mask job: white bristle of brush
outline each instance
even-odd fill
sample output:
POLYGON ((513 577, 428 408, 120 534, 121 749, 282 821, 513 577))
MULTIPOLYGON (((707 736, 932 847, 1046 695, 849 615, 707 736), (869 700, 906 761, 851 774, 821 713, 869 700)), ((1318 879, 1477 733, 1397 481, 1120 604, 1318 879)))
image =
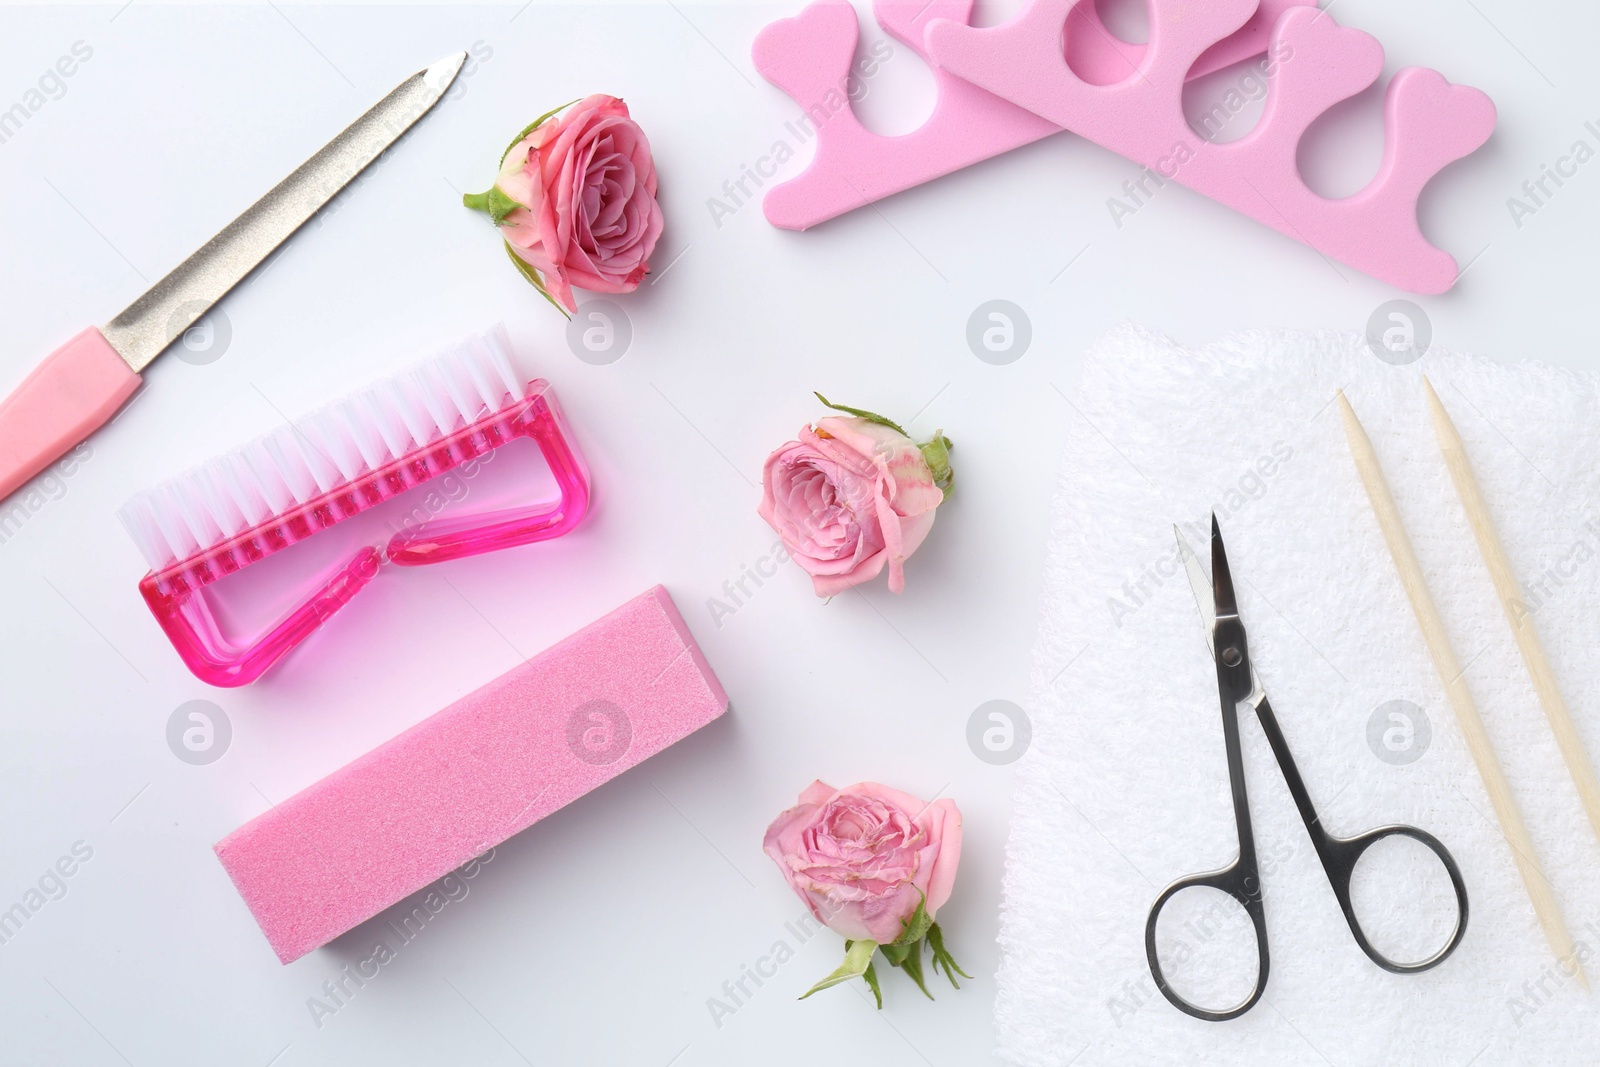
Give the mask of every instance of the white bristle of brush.
POLYGON ((528 395, 526 380, 515 371, 503 325, 454 344, 435 357, 303 417, 131 498, 117 514, 152 570, 160 570, 225 541, 243 531, 380 468, 528 395))

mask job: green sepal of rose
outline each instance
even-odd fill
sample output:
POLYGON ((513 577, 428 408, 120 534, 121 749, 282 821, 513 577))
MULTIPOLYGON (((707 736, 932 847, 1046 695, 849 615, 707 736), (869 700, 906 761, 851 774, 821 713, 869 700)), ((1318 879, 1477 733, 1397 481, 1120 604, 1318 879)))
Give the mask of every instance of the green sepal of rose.
POLYGON ((552 297, 545 285, 539 272, 520 257, 509 242, 505 242, 505 249, 512 263, 523 277, 530 284, 554 307, 566 318, 570 321, 571 316, 565 308, 552 297))
MULTIPOLYGON (((505 193, 497 185, 490 188, 487 192, 463 195, 463 205, 488 215, 497 226, 504 225, 504 220, 512 211, 525 207, 505 193)), ((570 320, 570 314, 550 294, 538 271, 517 255, 510 243, 506 241, 505 249, 510 259, 524 279, 536 289, 548 302, 570 320)))
MULTIPOLYGON (((497 226, 503 225, 506 216, 516 209, 528 207, 513 199, 495 184, 487 192, 464 194, 462 198, 464 206, 487 214, 497 226)), ((544 123, 577 101, 573 100, 548 111, 531 122, 514 138, 503 153, 500 162, 504 163, 510 152, 526 137, 544 123)))
POLYGON ((502 154, 500 163, 503 164, 511 151, 525 138, 545 122, 573 104, 577 103, 580 98, 575 98, 546 112, 524 127, 510 143, 502 154))
MULTIPOLYGON (((948 497, 953 488, 953 473, 950 462, 950 454, 953 444, 940 430, 936 430, 932 438, 918 446, 930 469, 933 483, 948 497)), ((813 393, 824 406, 889 428, 909 439, 910 435, 903 427, 886 417, 871 411, 833 403, 818 392, 813 393)))
POLYGON ((955 975, 971 979, 971 975, 962 970, 944 946, 942 931, 926 912, 926 898, 919 892, 919 904, 910 919, 902 921, 903 932, 894 942, 882 945, 869 940, 847 940, 844 963, 798 998, 803 1000, 818 992, 857 977, 864 979, 874 995, 876 1006, 881 1010, 883 1003, 880 985, 874 966, 874 956, 879 950, 891 965, 904 971, 929 999, 933 998, 925 983, 922 954, 924 943, 930 948, 932 969, 936 973, 942 969, 953 987, 960 989, 955 975))
MULTIPOLYGON (((528 208, 506 193, 496 183, 487 192, 463 194, 462 201, 464 206, 487 215, 496 226, 504 226, 506 217, 515 210, 528 208)), ((507 241, 506 251, 519 272, 548 302, 570 320, 570 314, 549 293, 540 274, 517 254, 507 241)), ((508 146, 501 158, 502 164, 516 146, 538 127, 577 101, 573 100, 548 111, 527 125, 508 146)))

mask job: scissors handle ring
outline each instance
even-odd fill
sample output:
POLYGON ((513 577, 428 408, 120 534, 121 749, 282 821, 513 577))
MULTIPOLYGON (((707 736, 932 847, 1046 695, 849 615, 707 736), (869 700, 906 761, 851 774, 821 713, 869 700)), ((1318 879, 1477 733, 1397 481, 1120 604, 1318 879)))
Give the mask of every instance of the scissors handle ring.
POLYGON ((1324 834, 1318 846, 1326 873, 1355 940, 1364 953, 1379 967, 1396 974, 1413 974, 1432 969, 1450 956, 1464 937, 1469 914, 1468 899, 1462 874, 1449 850, 1433 835, 1416 827, 1398 824, 1380 827, 1349 838, 1339 838, 1324 834), (1362 855, 1381 840, 1397 836, 1411 838, 1431 850, 1444 866, 1456 896, 1458 914, 1455 928, 1442 948, 1424 960, 1408 963, 1398 962, 1382 954, 1368 940, 1359 922, 1350 895, 1350 887, 1354 870, 1362 855))
POLYGON ((1152 976, 1159 990, 1172 1005, 1190 1016, 1207 1021, 1224 1021, 1239 1017, 1252 1008, 1264 993, 1269 970, 1269 958, 1261 883, 1252 857, 1248 864, 1242 859, 1221 870, 1180 879, 1167 886, 1156 899, 1149 912, 1145 932, 1145 947, 1152 976), (1188 1001, 1171 986, 1162 969, 1156 943, 1156 929, 1160 913, 1167 903, 1180 892, 1194 888, 1208 888, 1224 892, 1244 908, 1253 925, 1259 956, 1258 970, 1254 987, 1245 1000, 1233 1007, 1222 1011, 1214 1011, 1188 1001))

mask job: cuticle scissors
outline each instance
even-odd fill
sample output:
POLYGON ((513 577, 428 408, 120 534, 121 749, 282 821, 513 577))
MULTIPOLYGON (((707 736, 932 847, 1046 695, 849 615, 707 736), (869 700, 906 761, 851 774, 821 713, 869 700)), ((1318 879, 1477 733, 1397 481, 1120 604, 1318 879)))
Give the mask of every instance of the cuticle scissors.
POLYGON ((1454 951, 1464 936, 1468 914, 1468 901, 1462 875, 1452 855, 1436 837, 1411 825, 1387 825, 1347 838, 1334 837, 1324 829, 1269 702, 1251 663, 1245 629, 1239 615, 1232 578, 1217 520, 1212 516, 1212 574, 1209 579, 1192 549, 1175 527, 1179 546, 1204 622, 1215 662, 1223 723, 1225 750, 1239 845, 1238 859, 1222 869, 1177 880, 1161 892, 1150 909, 1145 931, 1146 952, 1153 978, 1166 999, 1184 1013, 1210 1022, 1237 1018, 1255 1005, 1266 989, 1269 961, 1262 888, 1243 768, 1239 720, 1244 704, 1255 712, 1356 943, 1377 966, 1397 974, 1416 974, 1438 965, 1454 951), (1395 836, 1410 837, 1430 849, 1441 861, 1455 891, 1458 911, 1456 926, 1444 946, 1432 955, 1415 963, 1401 963, 1382 954, 1367 940, 1350 898, 1350 881, 1359 858, 1378 841, 1395 836), (1226 893, 1244 908, 1254 928, 1259 958, 1255 987, 1242 1004, 1216 1012, 1190 1002, 1172 988, 1162 970, 1156 943, 1157 920, 1164 906, 1182 889, 1209 888, 1226 893))

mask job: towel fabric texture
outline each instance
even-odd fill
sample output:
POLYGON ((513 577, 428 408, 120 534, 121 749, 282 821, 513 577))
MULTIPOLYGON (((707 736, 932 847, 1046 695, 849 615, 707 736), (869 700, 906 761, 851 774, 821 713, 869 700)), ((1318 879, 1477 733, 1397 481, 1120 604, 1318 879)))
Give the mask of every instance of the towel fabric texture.
MULTIPOLYGON (((1600 852, 1520 657, 1434 437, 1421 380, 1426 373, 1458 426, 1588 752, 1600 753, 1600 378, 1532 363, 1513 365, 1435 351, 1405 367, 1379 360, 1361 335, 1252 332, 1190 351, 1153 332, 1124 326, 1090 352, 1067 416, 1071 429, 1055 500, 1031 684, 1032 746, 1022 760, 1007 859, 996 1014, 1001 1059, 1019 1065, 1166 1063, 1356 1064, 1589 1063, 1600 1061, 1600 1004, 1561 968, 1546 941, 1425 646, 1348 450, 1334 397, 1342 388, 1371 436, 1495 748, 1589 976, 1600 981, 1600 852), (1343 836, 1390 823, 1410 823, 1437 835, 1460 863, 1471 902, 1467 932, 1454 956, 1420 976, 1383 972, 1355 946, 1255 717, 1242 716, 1243 755, 1262 873, 1271 968, 1264 1000, 1238 1020, 1208 1024, 1177 1012, 1155 988, 1145 958, 1143 931, 1153 897, 1174 878, 1225 866, 1237 852, 1213 665, 1172 533, 1176 523, 1208 566, 1210 514, 1221 522, 1255 665, 1326 827, 1343 836)), ((1386 841, 1359 866, 1352 894, 1372 941, 1398 958, 1421 959, 1447 938, 1454 902, 1440 864, 1419 846, 1386 841)), ((1163 958, 1186 992, 1228 1008, 1251 988, 1255 943, 1240 908, 1201 892, 1161 920, 1163 958)))

